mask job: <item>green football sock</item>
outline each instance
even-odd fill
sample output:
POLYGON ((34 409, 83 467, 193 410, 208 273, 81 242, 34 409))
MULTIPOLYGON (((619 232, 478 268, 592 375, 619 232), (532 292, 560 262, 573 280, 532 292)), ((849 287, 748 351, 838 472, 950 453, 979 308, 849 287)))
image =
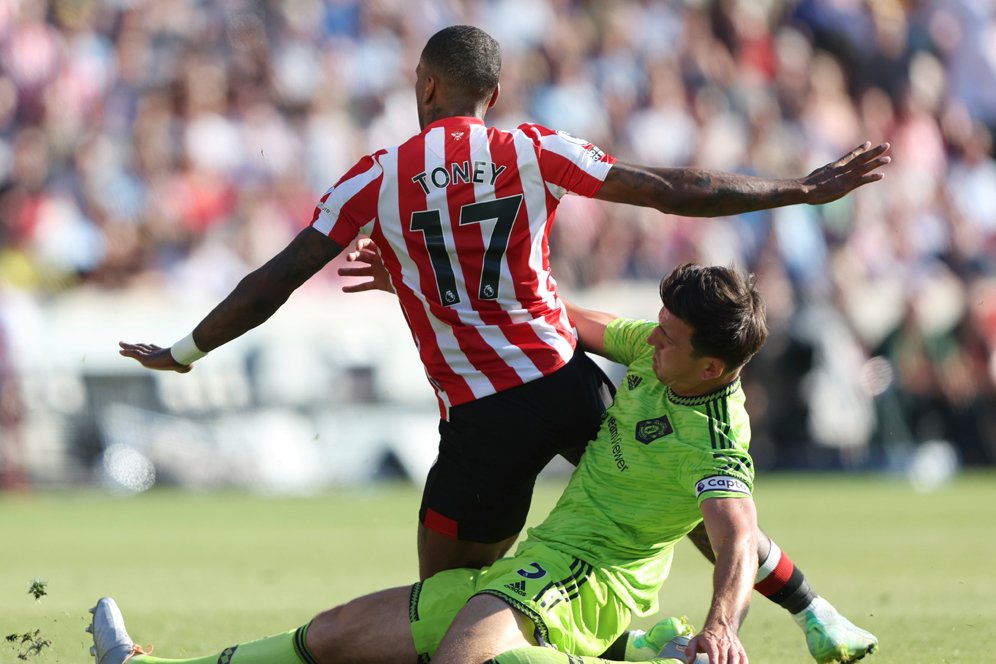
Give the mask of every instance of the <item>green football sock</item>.
MULTIPOLYGON (((607 660, 600 657, 589 657, 573 655, 562 653, 551 648, 532 646, 508 651, 492 659, 490 664, 611 664, 611 660, 607 660)), ((654 659, 648 661, 647 664, 685 664, 679 659, 654 659)))
POLYGON ((210 656, 188 659, 170 659, 149 655, 138 655, 129 660, 127 664, 316 664, 316 661, 308 649, 305 640, 308 626, 306 625, 297 629, 258 640, 232 646, 210 656))

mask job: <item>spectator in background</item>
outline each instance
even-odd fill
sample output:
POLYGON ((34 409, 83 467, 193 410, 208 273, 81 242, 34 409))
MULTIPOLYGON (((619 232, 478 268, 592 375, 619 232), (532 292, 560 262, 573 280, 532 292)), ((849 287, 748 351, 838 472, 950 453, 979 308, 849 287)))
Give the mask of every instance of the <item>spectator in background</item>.
MULTIPOLYGON (((792 220, 799 234, 786 234, 777 215, 757 214, 736 224, 720 219, 703 226, 646 224, 642 211, 563 206, 551 256, 564 287, 599 285, 622 279, 653 279, 660 265, 687 261, 735 263, 756 273, 785 273, 781 294, 791 305, 786 329, 811 306, 838 307, 869 359, 898 321, 882 322, 883 312, 903 311, 916 297, 889 284, 911 282, 936 259, 947 262, 967 289, 994 279, 993 149, 990 137, 996 126, 996 59, 991 56, 996 10, 980 2, 879 3, 808 0, 797 3, 710 3, 708 9, 677 2, 620 1, 608 12, 604 3, 560 0, 449 3, 341 0, 327 3, 241 4, 176 2, 105 3, 41 0, 0 7, 0 178, 9 190, 1 221, 0 278, 8 287, 45 297, 83 287, 122 289, 149 282, 180 289, 193 270, 221 296, 247 266, 264 260, 266 247, 288 240, 324 185, 361 155, 415 133, 409 98, 411 57, 427 36, 446 23, 477 23, 508 40, 507 90, 492 113, 496 124, 507 127, 540 114, 551 99, 581 88, 577 130, 624 160, 671 153, 671 164, 790 175, 828 160, 863 136, 894 143, 895 164, 886 186, 792 220), (882 307, 851 306, 871 292, 894 293, 899 302, 882 307), (660 131, 641 141, 652 122, 660 131), (611 251, 614 261, 589 260, 611 251)), ((811 442, 807 423, 794 407, 771 422, 786 447, 811 442)), ((974 314, 966 318, 958 343, 985 338, 985 364, 995 363, 991 330, 974 314)), ((764 380, 760 386, 771 404, 795 400, 800 384, 764 380)), ((984 410, 993 406, 994 377, 986 371, 978 394, 984 410)), ((788 449, 778 456, 756 455, 761 467, 789 463, 788 449)), ((771 435, 760 428, 754 437, 758 450, 771 435)), ((951 433, 966 450, 974 442, 951 433)))

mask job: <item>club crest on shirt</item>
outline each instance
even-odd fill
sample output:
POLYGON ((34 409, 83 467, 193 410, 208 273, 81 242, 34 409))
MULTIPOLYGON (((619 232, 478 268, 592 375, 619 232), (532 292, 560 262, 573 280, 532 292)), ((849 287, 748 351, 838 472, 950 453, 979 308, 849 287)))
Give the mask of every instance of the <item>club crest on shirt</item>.
POLYGON ((666 415, 660 417, 641 421, 636 424, 635 436, 637 440, 644 444, 648 444, 673 432, 673 428, 668 418, 666 415))

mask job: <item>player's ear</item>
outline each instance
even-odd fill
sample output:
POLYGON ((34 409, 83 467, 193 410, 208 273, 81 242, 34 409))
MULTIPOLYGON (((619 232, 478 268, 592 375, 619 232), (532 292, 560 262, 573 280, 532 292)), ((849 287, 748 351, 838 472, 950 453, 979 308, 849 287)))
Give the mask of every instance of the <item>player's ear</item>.
POLYGON ((493 91, 487 106, 488 109, 492 108, 496 103, 499 97, 500 91, 500 83, 493 91))
POLYGON ((726 365, 724 361, 714 357, 707 357, 705 366, 703 367, 702 376, 703 380, 713 380, 722 377, 726 372, 726 365))
POLYGON ((423 105, 429 104, 435 96, 437 91, 437 79, 432 74, 426 74, 425 84, 422 90, 421 100, 420 100, 423 105))

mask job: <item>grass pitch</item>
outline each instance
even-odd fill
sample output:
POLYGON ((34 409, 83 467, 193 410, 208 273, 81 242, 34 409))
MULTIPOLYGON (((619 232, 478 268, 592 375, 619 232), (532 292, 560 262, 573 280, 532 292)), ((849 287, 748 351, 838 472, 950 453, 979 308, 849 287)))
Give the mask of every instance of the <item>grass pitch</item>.
MULTIPOLYGON (((399 486, 348 491, 304 499, 271 499, 241 494, 192 494, 156 490, 130 499, 95 493, 0 495, 0 637, 37 631, 53 644, 27 660, 39 664, 88 661, 87 609, 101 595, 114 595, 123 609, 132 635, 143 643, 154 643, 162 656, 186 657, 217 652, 228 645, 299 626, 321 609, 372 590, 410 583, 416 574, 415 531, 418 491, 415 487, 399 486), (46 580, 48 594, 37 601, 27 592, 35 579, 46 580)), ((996 474, 968 474, 932 493, 916 494, 905 482, 881 476, 762 476, 755 493, 763 525, 805 572, 815 588, 855 622, 878 635, 882 650, 869 663, 996 662, 996 577, 992 562, 996 544, 996 474)), ((759 664, 796 664, 810 661, 799 630, 784 611, 757 595, 742 635, 752 662, 759 664)), ((700 626, 711 596, 711 567, 686 543, 681 543, 661 598, 663 614, 686 614, 700 626)), ((530 522, 541 520, 560 492, 561 484, 548 484, 538 490, 530 522)), ((19 663, 17 647, 0 640, 0 663, 19 663)))

